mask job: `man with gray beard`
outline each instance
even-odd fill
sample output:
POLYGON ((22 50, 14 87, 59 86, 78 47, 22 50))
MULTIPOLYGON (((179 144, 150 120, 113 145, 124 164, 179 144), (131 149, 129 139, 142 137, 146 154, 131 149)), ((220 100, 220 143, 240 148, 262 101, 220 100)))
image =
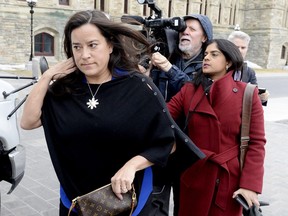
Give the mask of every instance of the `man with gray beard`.
POLYGON ((152 57, 151 61, 154 67, 151 69, 150 75, 154 82, 158 87, 167 102, 177 93, 186 81, 192 80, 195 75, 201 70, 202 64, 203 54, 207 41, 213 39, 213 28, 212 24, 210 20, 207 16, 199 14, 192 14, 183 17, 187 27, 183 32, 179 32, 179 37, 176 48, 171 55, 167 58, 158 52, 154 53, 152 57))

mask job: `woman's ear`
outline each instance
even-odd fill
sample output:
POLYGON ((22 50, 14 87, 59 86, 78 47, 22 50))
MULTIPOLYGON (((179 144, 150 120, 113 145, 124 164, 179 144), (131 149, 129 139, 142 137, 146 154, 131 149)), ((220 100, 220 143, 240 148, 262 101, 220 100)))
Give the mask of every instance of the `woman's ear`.
POLYGON ((109 48, 109 53, 110 55, 113 51, 113 45, 110 41, 108 44, 109 48))
POLYGON ((231 62, 227 62, 226 65, 226 71, 228 71, 228 70, 232 65, 232 63, 231 62))
POLYGON ((110 45, 109 49, 109 53, 110 55, 113 51, 113 47, 114 46, 110 45))

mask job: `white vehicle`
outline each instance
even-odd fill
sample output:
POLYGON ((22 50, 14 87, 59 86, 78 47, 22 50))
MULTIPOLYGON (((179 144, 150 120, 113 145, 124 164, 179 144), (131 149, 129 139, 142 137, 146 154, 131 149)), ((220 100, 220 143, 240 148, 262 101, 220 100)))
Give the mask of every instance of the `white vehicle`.
MULTIPOLYGON (((18 92, 38 82, 36 77, 0 76, 0 143, 0 182, 5 181, 11 183, 11 187, 8 193, 9 195, 13 191, 23 178, 24 174, 26 158, 25 150, 24 146, 20 144, 20 136, 18 123, 17 118, 17 111, 20 106, 24 103, 28 95, 23 99, 19 102, 18 96, 18 92), (16 89, 9 83, 4 79, 31 79, 31 82, 17 89, 16 89)), ((48 63, 45 57, 41 57, 39 61, 40 70, 42 75, 49 67, 48 63)), ((1 192, 0 194, 0 216, 1 214, 1 192)))
MULTIPOLYGON (((15 110, 17 106, 18 98, 18 93, 9 94, 5 94, 16 90, 10 83, 0 79, 0 141, 0 181, 5 181, 11 183, 11 187, 7 194, 9 194, 14 190, 24 176, 25 164, 25 148, 20 143, 20 138, 18 125, 17 118, 17 114, 15 110)), ((0 213, 1 211, 1 195, 0 197, 0 213)))

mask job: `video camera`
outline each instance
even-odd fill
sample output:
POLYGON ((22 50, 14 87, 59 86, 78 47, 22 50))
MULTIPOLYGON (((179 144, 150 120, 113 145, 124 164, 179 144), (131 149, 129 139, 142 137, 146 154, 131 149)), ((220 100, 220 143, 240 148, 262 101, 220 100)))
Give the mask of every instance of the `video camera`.
POLYGON ((135 24, 135 20, 140 26, 142 23, 143 27, 142 32, 149 40, 153 45, 152 52, 159 52, 168 58, 175 48, 178 37, 178 32, 182 32, 186 29, 186 25, 184 20, 180 17, 162 18, 162 12, 155 4, 155 0, 137 0, 139 4, 147 4, 154 12, 154 14, 151 14, 149 17, 145 18, 138 16, 123 15, 121 18, 122 22, 131 24, 135 24))

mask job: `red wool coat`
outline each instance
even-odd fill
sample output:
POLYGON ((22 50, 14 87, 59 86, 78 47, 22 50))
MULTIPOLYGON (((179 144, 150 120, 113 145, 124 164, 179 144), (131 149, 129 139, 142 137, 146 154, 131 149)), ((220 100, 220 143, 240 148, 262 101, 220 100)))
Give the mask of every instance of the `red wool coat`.
POLYGON ((231 72, 212 84, 209 95, 205 94, 202 86, 196 87, 191 83, 187 83, 178 94, 174 96, 168 104, 169 111, 174 119, 178 119, 184 112, 186 116, 189 112, 188 131, 189 136, 200 149, 206 154, 206 158, 197 162, 182 173, 180 184, 180 199, 179 216, 234 216, 241 215, 241 207, 232 197, 233 192, 240 188, 248 189, 261 194, 262 189, 264 170, 264 161, 265 151, 264 146, 266 142, 264 128, 264 121, 263 110, 256 87, 253 97, 253 101, 251 118, 250 141, 243 170, 241 174, 239 164, 240 129, 241 123, 242 101, 246 84, 247 83, 234 81, 231 72))

